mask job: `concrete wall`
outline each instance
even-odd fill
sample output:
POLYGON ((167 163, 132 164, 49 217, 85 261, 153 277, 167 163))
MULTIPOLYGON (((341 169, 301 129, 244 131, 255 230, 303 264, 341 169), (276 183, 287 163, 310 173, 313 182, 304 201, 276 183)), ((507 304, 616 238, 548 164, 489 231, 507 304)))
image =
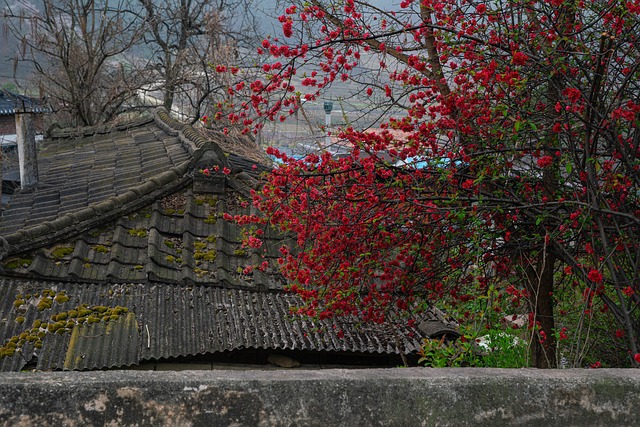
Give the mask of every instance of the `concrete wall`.
POLYGON ((553 371, 474 369, 409 369, 246 371, 192 371, 170 372, 128 371, 29 373, 6 374, 0 377, 0 424, 10 426, 37 426, 54 425, 77 426, 99 425, 178 426, 269 426, 273 425, 362 426, 373 425, 396 426, 474 426, 478 425, 575 426, 627 426, 640 424, 640 370, 559 370, 553 371))

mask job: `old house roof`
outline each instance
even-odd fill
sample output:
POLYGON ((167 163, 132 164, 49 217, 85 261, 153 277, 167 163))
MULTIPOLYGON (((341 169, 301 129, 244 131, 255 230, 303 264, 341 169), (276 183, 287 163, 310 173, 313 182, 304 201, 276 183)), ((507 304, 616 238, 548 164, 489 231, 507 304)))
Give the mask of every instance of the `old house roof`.
MULTIPOLYGON (((133 365, 150 360, 253 348, 393 354, 417 351, 425 334, 419 329, 406 326, 392 331, 388 325, 357 327, 349 319, 329 320, 317 323, 290 315, 290 308, 302 304, 297 296, 284 292, 285 282, 276 270, 244 269, 277 258, 283 237, 267 230, 264 237, 266 252, 254 252, 242 246, 242 228, 222 217, 225 213, 233 215, 252 212, 249 190, 255 186, 260 173, 268 170, 254 154, 252 159, 232 153, 233 138, 213 133, 210 137, 225 140, 226 151, 191 127, 172 119, 164 109, 158 109, 150 116, 117 125, 71 131, 59 131, 42 143, 39 155, 40 182, 35 188, 16 192, 0 217, 0 370, 20 370, 28 363, 40 369, 95 369, 133 365), (204 167, 220 170, 207 176, 200 172, 204 167), (221 173, 225 167, 231 171, 229 175, 221 173)), ((424 318, 435 335, 454 328, 435 312, 424 318)))
POLYGON ((49 112, 49 108, 38 99, 14 93, 4 89, 0 89, 0 116, 7 115, 14 115, 18 110, 39 113, 49 112))

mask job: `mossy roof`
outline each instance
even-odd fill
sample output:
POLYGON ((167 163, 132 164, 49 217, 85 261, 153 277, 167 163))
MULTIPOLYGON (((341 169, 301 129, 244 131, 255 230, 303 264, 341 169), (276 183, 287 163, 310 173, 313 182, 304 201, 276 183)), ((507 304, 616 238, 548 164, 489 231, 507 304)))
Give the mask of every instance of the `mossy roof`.
POLYGON ((288 293, 261 292, 205 286, 188 286, 165 284, 93 284, 53 282, 48 281, 0 279, 0 348, 14 338, 19 350, 12 356, 0 358, 0 371, 18 371, 29 365, 39 370, 84 370, 122 367, 139 364, 145 361, 246 349, 277 350, 296 350, 320 352, 352 352, 376 354, 397 354, 400 348, 409 353, 419 349, 422 336, 418 329, 406 327, 392 330, 388 325, 364 325, 356 328, 350 319, 327 319, 317 322, 291 315, 289 309, 301 303, 296 296, 288 293), (41 303, 45 291, 52 303, 43 307, 41 303), (41 333, 56 324, 56 331, 41 333), (62 314, 65 319, 61 322, 56 319, 62 314), (60 294, 67 298, 56 301, 60 294), (345 336, 337 336, 342 330, 345 336))
MULTIPOLYGON (((146 360, 248 348, 370 352, 392 354, 416 351, 425 334, 416 328, 402 328, 392 334, 386 325, 356 328, 356 320, 318 324, 302 319, 291 321, 288 308, 302 304, 297 297, 284 292, 285 281, 277 271, 255 269, 266 259, 274 266, 285 237, 266 228, 263 251, 256 252, 242 246, 242 228, 222 216, 252 213, 250 190, 256 186, 261 173, 268 171, 259 154, 249 157, 230 152, 234 141, 225 139, 225 151, 212 138, 224 139, 222 134, 203 135, 194 128, 172 119, 164 109, 157 109, 152 115, 130 122, 98 128, 58 131, 41 146, 40 181, 35 189, 16 193, 0 218, 0 302, 0 347, 40 316, 56 315, 56 305, 40 310, 36 298, 17 307, 13 305, 18 295, 36 295, 39 289, 56 289, 70 295, 72 301, 61 304, 63 311, 84 303, 93 306, 127 306, 129 311, 122 319, 70 325, 63 334, 47 332, 41 348, 34 348, 35 340, 26 342, 21 358, 12 357, 0 362, 2 371, 19 369, 34 356, 40 369, 96 369, 135 364, 146 360), (86 337, 108 335, 109 339, 90 339, 86 337), (201 170, 206 167, 213 172, 207 177, 201 170), (337 338, 340 330, 346 338, 337 338), (232 173, 222 174, 223 167, 232 173)), ((453 331, 441 315, 434 312, 427 319, 453 331)))

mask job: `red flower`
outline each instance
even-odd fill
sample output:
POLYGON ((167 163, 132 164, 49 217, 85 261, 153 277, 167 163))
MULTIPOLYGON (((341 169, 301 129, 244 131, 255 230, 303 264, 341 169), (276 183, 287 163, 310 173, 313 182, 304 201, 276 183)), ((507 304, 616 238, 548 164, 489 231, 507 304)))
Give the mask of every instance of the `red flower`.
POLYGON ((637 363, 640 363, 640 353, 638 353, 634 355, 634 358, 637 363))
POLYGON ((555 106, 555 111, 559 113, 562 111, 562 104, 561 106, 560 102, 557 102, 555 106))
POLYGON ((283 23, 283 33, 286 38, 292 37, 293 33, 292 22, 290 19, 283 23))
POLYGON ((600 361, 598 361, 596 362, 591 365, 590 366, 591 369, 597 369, 602 367, 602 365, 600 361))
POLYGON ((205 176, 209 176, 210 174, 210 172, 208 168, 205 168, 202 172, 205 176))
POLYGON ((566 88, 562 92, 564 96, 568 98, 572 103, 574 103, 580 99, 582 95, 581 91, 575 88, 566 88))
POLYGON ((592 269, 588 274, 588 279, 593 282, 596 283, 602 283, 603 279, 603 275, 596 269, 592 269))
POLYGON ((247 240, 247 245, 250 247, 255 248, 259 248, 261 247, 263 243, 262 240, 259 239, 252 236, 249 236, 247 240))
POLYGON ((485 13, 487 9, 485 5, 483 4, 479 4, 476 8, 476 13, 480 14, 484 14, 485 13))
POLYGON ((625 288, 621 291, 628 297, 630 297, 636 292, 629 286, 625 288))
POLYGON ((529 59, 528 55, 522 52, 515 52, 512 57, 512 63, 515 65, 525 65, 528 59, 529 59))
POLYGON ((567 332, 567 328, 565 327, 563 327, 559 333, 559 340, 564 340, 568 339, 568 336, 566 332, 567 332))
POLYGON ((549 166, 553 163, 553 157, 551 156, 543 156, 537 160, 537 165, 541 168, 545 168, 549 166))
POLYGON ((539 339, 540 343, 544 343, 546 340, 546 335, 545 331, 541 330, 537 333, 539 333, 539 339))
POLYGON ((231 171, 229 168, 225 167, 223 169, 223 174, 228 175, 232 172, 231 171))
POLYGON ((465 189, 469 189, 473 187, 474 183, 474 181, 470 179, 468 179, 462 183, 462 188, 465 189))

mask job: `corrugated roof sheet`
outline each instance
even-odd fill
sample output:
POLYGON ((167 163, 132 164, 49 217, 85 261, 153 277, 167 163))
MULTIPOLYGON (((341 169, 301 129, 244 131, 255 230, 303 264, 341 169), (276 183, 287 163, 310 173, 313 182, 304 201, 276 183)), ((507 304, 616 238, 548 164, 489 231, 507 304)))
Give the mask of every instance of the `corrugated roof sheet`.
POLYGON ((77 317, 64 319, 67 327, 60 331, 41 333, 42 349, 35 348, 35 342, 26 340, 17 354, 0 359, 0 371, 16 371, 37 360, 36 368, 41 370, 62 369, 97 369, 129 366, 148 360, 245 349, 280 349, 322 351, 349 351, 367 353, 385 353, 412 352, 420 347, 422 335, 419 330, 402 325, 392 333, 389 325, 364 325, 358 329, 347 319, 327 320, 317 323, 290 315, 290 308, 301 303, 295 295, 278 292, 265 292, 197 286, 124 284, 102 285, 93 284, 11 280, 0 280, 0 345, 6 345, 12 338, 33 330, 34 322, 40 320, 42 324, 35 332, 40 333, 45 325, 56 322, 50 317, 76 310, 83 303, 90 309, 95 306, 106 308, 122 307, 128 310, 109 322, 102 319, 92 324, 77 324, 77 317), (65 294, 70 300, 57 302, 54 296, 51 308, 37 309, 45 289, 56 295, 65 294), (337 337, 342 329, 344 337, 337 337), (13 305, 18 299, 23 304, 13 305))

